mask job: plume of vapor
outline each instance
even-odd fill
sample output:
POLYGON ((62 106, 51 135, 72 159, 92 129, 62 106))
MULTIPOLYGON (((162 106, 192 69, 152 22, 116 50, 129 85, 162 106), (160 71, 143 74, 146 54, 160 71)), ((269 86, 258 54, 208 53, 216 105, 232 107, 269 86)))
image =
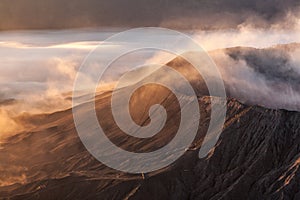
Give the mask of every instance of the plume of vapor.
MULTIPOLYGON (((38 113, 53 112, 71 107, 70 95, 73 88, 73 80, 87 53, 99 44, 94 40, 103 39, 108 36, 106 32, 63 31, 53 33, 46 31, 41 33, 17 32, 12 34, 0 33, 0 57, 1 61, 0 74, 0 83, 1 135, 16 133, 24 130, 24 126, 15 122, 14 118, 23 113, 38 113), (70 39, 69 34, 76 39, 70 39)), ((300 42, 299 34, 300 28, 296 28, 292 30, 264 29, 256 29, 243 26, 235 30, 198 31, 186 32, 194 39, 204 46, 217 64, 223 76, 229 95, 237 98, 245 102, 277 108, 282 108, 294 110, 299 110, 299 94, 298 81, 300 57, 298 45, 282 45, 277 47, 261 49, 278 44, 300 42), (247 46, 253 48, 231 48, 236 46, 247 46), (216 50, 216 49, 230 48, 225 50, 216 50)), ((113 85, 123 73, 138 67, 130 65, 133 60, 142 66, 146 63, 158 64, 165 64, 174 58, 174 55, 163 52, 149 52, 145 51, 119 58, 107 72, 105 82, 106 88, 111 89, 113 85)), ((140 80, 154 71, 137 70, 135 74, 140 80)), ((115 48, 121 48, 116 44, 107 44, 107 53, 113 52, 115 48)), ((92 81, 87 80, 87 85, 92 81)))
POLYGON ((237 98, 243 102, 277 109, 300 110, 300 90, 299 86, 300 68, 299 62, 300 52, 300 44, 292 44, 290 45, 278 46, 266 49, 244 48, 241 47, 233 48, 211 52, 211 54, 218 66, 223 76, 229 96, 237 98))

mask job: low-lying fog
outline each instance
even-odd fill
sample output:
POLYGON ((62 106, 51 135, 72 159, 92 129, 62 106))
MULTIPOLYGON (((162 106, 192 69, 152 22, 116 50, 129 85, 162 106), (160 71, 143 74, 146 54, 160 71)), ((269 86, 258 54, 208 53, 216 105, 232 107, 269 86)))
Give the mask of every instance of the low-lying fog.
MULTIPOLYGON (((22 125, 15 122, 13 118, 25 112, 34 113, 51 112, 71 107, 70 97, 76 73, 87 54, 102 41, 121 30, 89 30, 50 31, 32 31, 0 32, 0 58, 1 62, 0 71, 0 138, 22 130, 22 125)), ((300 76, 300 45, 293 45, 268 48, 280 44, 287 44, 300 42, 300 29, 286 30, 270 29, 272 30, 254 29, 241 27, 237 30, 217 31, 189 31, 185 32, 199 43, 209 53, 216 63, 223 77, 229 95, 240 99, 241 101, 273 108, 280 108, 292 110, 300 110, 300 89, 298 85, 300 76), (224 49, 237 46, 259 48, 255 49, 224 49)), ((115 81, 123 73, 135 67, 130 64, 132 59, 139 59, 142 63, 164 63, 173 59, 175 55, 142 51, 137 54, 124 59, 115 66, 114 71, 110 71, 107 83, 115 81)), ((107 49, 107 54, 111 53, 117 48, 121 48, 123 44, 103 43, 107 49)))

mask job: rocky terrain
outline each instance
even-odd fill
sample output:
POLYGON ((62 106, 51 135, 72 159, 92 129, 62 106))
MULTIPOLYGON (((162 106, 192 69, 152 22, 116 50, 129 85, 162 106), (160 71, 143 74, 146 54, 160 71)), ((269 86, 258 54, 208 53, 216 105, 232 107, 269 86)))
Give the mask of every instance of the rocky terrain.
MULTIPOLYGON (((31 132, 23 133, 10 138, 1 145, 0 155, 1 159, 1 181, 0 195, 2 199, 139 199, 300 199, 299 182, 300 146, 299 127, 300 113, 281 110, 272 110, 254 106, 246 106, 231 98, 227 103, 228 109, 227 120, 222 134, 217 145, 205 159, 198 159, 198 150, 202 132, 205 128, 199 130, 198 137, 193 144, 198 147, 188 152, 173 165, 157 172, 146 175, 145 179, 140 175, 132 175, 118 172, 103 165, 96 160, 86 151, 78 137, 74 128, 71 110, 61 112, 43 116, 35 116, 31 119, 35 123, 44 123, 39 128, 31 132), (10 186, 10 182, 19 182, 10 186)), ((209 110, 208 96, 198 99, 203 110, 209 110)), ((205 115, 201 120, 203 124, 207 123, 209 116, 205 115)))

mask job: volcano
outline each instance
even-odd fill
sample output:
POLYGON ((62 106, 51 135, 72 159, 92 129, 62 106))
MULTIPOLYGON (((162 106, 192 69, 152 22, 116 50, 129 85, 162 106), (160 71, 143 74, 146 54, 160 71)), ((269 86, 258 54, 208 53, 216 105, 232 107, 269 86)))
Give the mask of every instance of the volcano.
MULTIPOLYGON (((97 160, 86 150, 77 133, 73 119, 72 108, 50 114, 28 115, 16 119, 35 127, 10 137, 1 143, 0 154, 0 199, 18 199, 22 200, 31 199, 132 199, 259 199, 300 199, 300 123, 300 112, 275 109, 271 109, 255 105, 246 105, 233 98, 229 98, 224 101, 220 100, 227 108, 226 121, 221 135, 217 143, 206 157, 199 159, 198 155, 209 124, 211 113, 211 98, 219 98, 209 96, 208 90, 201 76, 188 76, 193 73, 193 68, 180 57, 166 64, 185 75, 193 87, 197 96, 200 112, 199 128, 196 137, 183 156, 171 165, 162 169, 145 174, 131 174, 111 169, 97 160)), ((112 115, 110 101, 113 91, 107 91, 96 95, 95 102, 97 117, 107 136, 114 144, 128 151, 141 152, 149 152, 164 146, 173 138, 177 131, 181 116, 177 98, 168 89, 158 85, 152 84, 139 88, 134 94, 130 102, 130 109, 133 119, 137 124, 142 126, 150 123, 148 111, 151 105, 159 104, 164 106, 168 117, 164 128, 155 136, 145 139, 139 139, 124 134, 117 126, 112 115)), ((90 111, 87 103, 78 106, 83 114, 90 111)), ((159 70, 149 76, 156 76, 161 75, 159 70)))

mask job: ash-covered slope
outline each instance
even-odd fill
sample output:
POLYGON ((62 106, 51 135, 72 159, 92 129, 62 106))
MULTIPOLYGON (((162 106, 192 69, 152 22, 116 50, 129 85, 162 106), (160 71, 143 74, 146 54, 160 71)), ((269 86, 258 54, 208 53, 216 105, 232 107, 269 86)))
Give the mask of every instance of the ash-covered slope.
POLYGON ((229 102, 229 108, 233 103, 235 107, 244 107, 243 115, 238 114, 231 118, 234 122, 226 125, 226 126, 215 149, 207 159, 199 161, 196 169, 198 177, 196 178, 197 182, 192 196, 196 199, 299 199, 300 192, 299 188, 300 181, 299 176, 300 142, 298 121, 300 116, 298 112, 290 112, 282 110, 270 110, 260 107, 246 107, 236 104, 236 102, 229 102))
MULTIPOLYGON (((205 159, 198 159, 198 149, 209 118, 210 103, 208 97, 204 97, 199 100, 202 112, 201 122, 203 126, 199 131, 198 136, 193 145, 197 147, 189 151, 173 165, 157 172, 148 174, 144 180, 141 175, 132 175, 119 172, 106 167, 90 156, 81 143, 75 131, 70 110, 46 116, 35 116, 43 126, 33 132, 23 133, 13 137, 3 144, 0 151, 1 163, 1 182, 8 185, 0 188, 0 198, 21 199, 155 199, 299 199, 299 173, 300 145, 299 124, 300 116, 299 112, 292 112, 281 110, 271 110, 255 106, 245 106, 233 99, 229 100, 227 104, 228 108, 227 118, 224 130, 214 150, 205 159), (9 186, 9 181, 18 183, 9 186)), ((150 141, 150 145, 157 145, 157 141, 150 141)), ((118 138, 118 132, 114 136, 118 138)))

